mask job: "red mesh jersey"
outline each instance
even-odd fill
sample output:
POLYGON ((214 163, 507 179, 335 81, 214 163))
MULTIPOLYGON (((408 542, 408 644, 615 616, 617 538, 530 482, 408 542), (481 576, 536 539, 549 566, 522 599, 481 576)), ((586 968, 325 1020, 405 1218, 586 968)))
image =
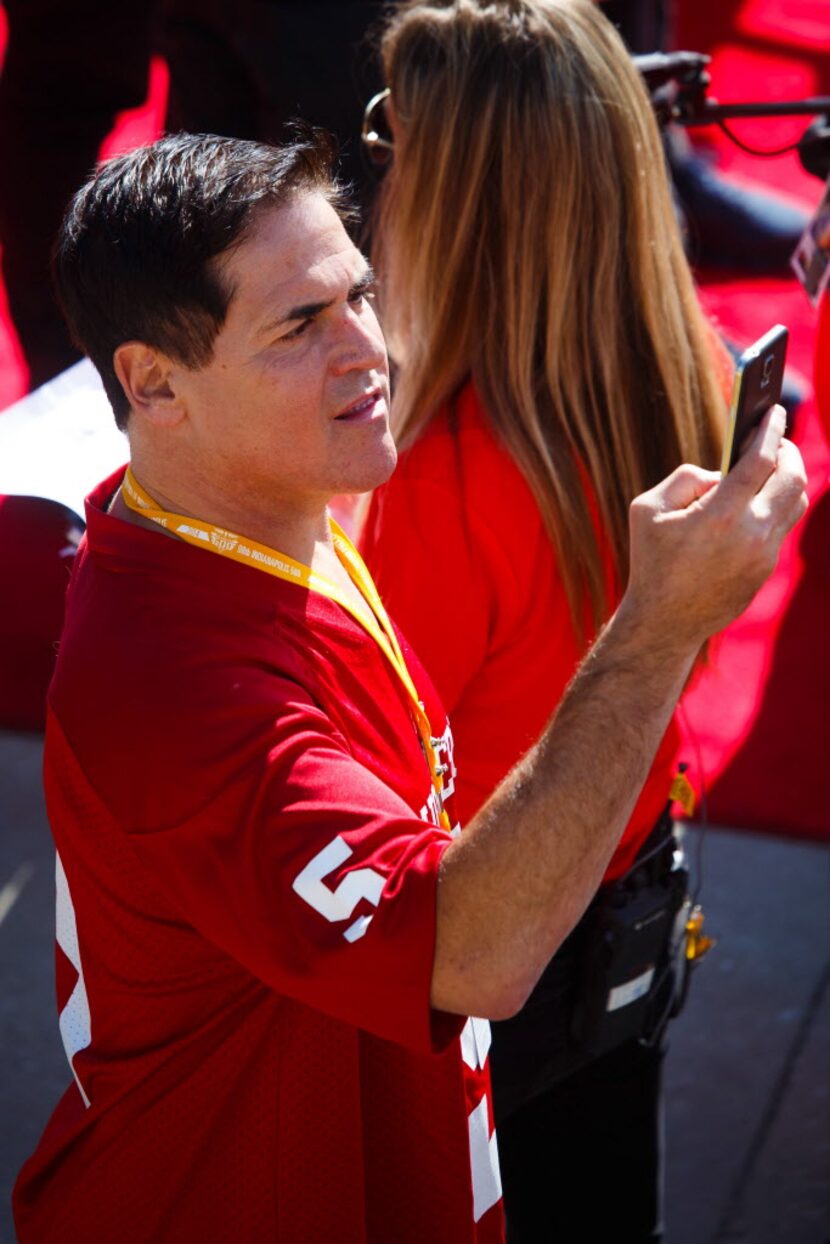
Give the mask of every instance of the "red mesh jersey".
MULTIPOLYGON (((413 446, 402 455, 392 480, 374 493, 363 536, 362 551, 387 606, 408 635, 452 716, 456 751, 463 778, 456 811, 464 825, 543 730, 583 656, 572 623, 553 548, 529 485, 507 451, 497 443, 472 384, 466 385, 451 409, 442 407, 413 446), (404 562, 398 551, 405 540, 409 554, 404 562), (445 622, 436 627, 436 612, 440 609, 445 622)), ((667 801, 679 739, 677 727, 672 723, 661 745, 640 798, 605 876, 609 881, 627 871, 667 801)), ((601 755, 596 766, 596 782, 604 780, 601 755)))
MULTIPOLYGON (((20 1243, 201 1244, 216 1242, 487 1244, 501 1239, 501 1206, 488 1092, 488 1025, 430 1011, 429 992, 434 944, 436 871, 450 836, 432 822, 429 774, 398 678, 358 623, 325 597, 112 517, 102 509, 118 481, 116 477, 94 493, 68 599, 66 628, 51 693, 45 757, 46 798, 58 852, 58 1002, 61 1030, 75 1077, 17 1182, 15 1211, 20 1243)), ((452 737, 435 693, 405 645, 408 663, 447 761, 452 760, 452 737)))

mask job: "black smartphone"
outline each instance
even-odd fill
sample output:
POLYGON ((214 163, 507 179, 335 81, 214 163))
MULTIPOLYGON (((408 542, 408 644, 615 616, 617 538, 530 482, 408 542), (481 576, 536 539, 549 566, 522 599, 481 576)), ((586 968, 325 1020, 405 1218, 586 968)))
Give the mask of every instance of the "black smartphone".
POLYGON ((776 325, 743 352, 738 360, 732 394, 731 404, 724 441, 721 468, 725 475, 737 462, 743 442, 769 409, 780 401, 789 332, 784 325, 776 325))

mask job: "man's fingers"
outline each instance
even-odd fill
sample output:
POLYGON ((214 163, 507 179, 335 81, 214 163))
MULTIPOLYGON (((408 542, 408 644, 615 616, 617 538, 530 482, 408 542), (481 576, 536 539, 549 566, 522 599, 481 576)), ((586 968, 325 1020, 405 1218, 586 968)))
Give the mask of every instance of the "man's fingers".
POLYGON ((786 425, 786 413, 782 406, 773 406, 763 419, 745 451, 723 482, 723 491, 726 496, 739 492, 751 496, 759 492, 776 468, 779 447, 783 439, 786 425))
POLYGON ((784 538, 806 510, 805 471, 798 449, 784 438, 785 416, 780 406, 766 416, 743 459, 725 477, 686 464, 648 492, 632 501, 629 598, 669 619, 672 642, 682 639, 698 642, 730 622, 747 605, 772 570, 784 538), (707 591, 691 596, 683 584, 705 584, 707 591))
POLYGON ((685 463, 659 484, 635 500, 635 506, 639 500, 650 508, 665 513, 683 510, 710 491, 720 480, 719 473, 685 463))
POLYGON ((757 494, 754 507, 757 513, 761 506, 783 529, 789 529, 803 514, 807 507, 806 489, 807 478, 801 454, 793 443, 785 439, 781 441, 778 451, 776 467, 757 494))
POLYGON ((794 443, 783 438, 779 446, 775 470, 768 478, 760 490, 761 494, 770 498, 794 492, 799 493, 806 489, 807 477, 802 457, 794 443))

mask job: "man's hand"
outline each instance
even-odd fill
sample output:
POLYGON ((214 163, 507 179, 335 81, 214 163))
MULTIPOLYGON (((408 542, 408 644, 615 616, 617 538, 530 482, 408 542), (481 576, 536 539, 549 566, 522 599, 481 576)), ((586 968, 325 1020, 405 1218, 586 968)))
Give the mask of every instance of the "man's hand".
POLYGON ((693 648, 734 619, 746 607, 775 566, 782 540, 807 508, 805 471, 798 449, 783 438, 786 412, 776 405, 765 418, 741 459, 726 477, 687 464, 632 503, 630 514, 631 552, 630 579, 621 610, 635 612, 643 624, 680 647, 693 648))

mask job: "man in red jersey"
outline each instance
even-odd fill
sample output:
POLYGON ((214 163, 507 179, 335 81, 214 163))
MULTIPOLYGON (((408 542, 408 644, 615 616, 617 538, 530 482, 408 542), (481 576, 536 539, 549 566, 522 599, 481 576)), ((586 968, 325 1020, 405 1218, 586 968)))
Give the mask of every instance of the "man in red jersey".
POLYGON ((623 601, 540 741, 459 836, 452 833, 453 737, 429 680, 388 619, 364 568, 326 509, 332 495, 369 489, 389 476, 396 458, 387 423, 388 381, 384 341, 368 298, 371 271, 343 228, 342 207, 317 138, 278 149, 204 136, 174 136, 104 166, 72 203, 58 253, 58 284, 70 324, 95 363, 130 442, 131 464, 92 493, 49 704, 44 777, 57 854, 58 1001, 62 1034, 74 1077, 14 1190, 20 1244, 51 1240, 175 1241, 496 1242, 502 1235, 498 1164, 488 1091, 486 1019, 513 1014, 596 888, 702 640, 742 609, 772 567, 782 538, 805 508, 803 469, 775 411, 727 480, 686 466, 632 506, 632 577, 623 601))

